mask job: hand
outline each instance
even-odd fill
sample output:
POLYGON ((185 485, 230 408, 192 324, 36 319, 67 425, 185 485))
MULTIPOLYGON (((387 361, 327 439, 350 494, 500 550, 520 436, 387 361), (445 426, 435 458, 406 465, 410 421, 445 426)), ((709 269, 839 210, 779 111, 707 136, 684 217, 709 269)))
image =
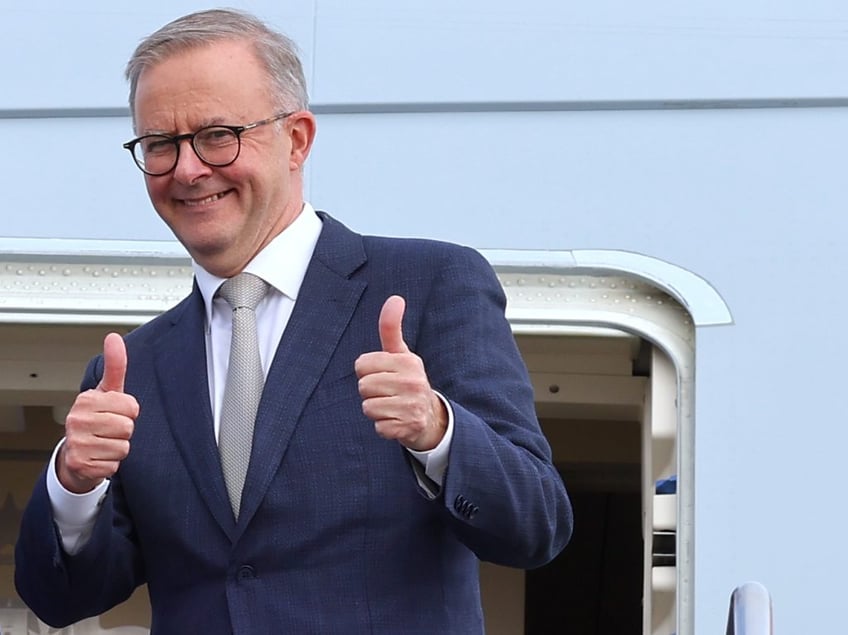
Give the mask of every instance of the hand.
POLYGON ((96 388, 79 394, 65 420, 65 441, 60 450, 57 459, 57 476, 64 488, 75 493, 89 492, 116 472, 120 463, 128 454, 135 420, 139 412, 139 406, 134 396, 123 393, 127 364, 126 348, 122 336, 112 332, 105 337, 103 350, 104 368, 103 377, 96 388))
POLYGON ((447 413, 443 403, 430 386, 422 359, 408 349, 403 337, 402 320, 405 309, 405 300, 399 296, 390 296, 384 304, 379 317, 379 329, 382 351, 363 354, 356 361, 355 368, 359 381, 359 391, 363 401, 363 412, 374 421, 377 433, 387 439, 395 439, 410 450, 423 451, 435 448, 444 436, 447 424, 447 413))

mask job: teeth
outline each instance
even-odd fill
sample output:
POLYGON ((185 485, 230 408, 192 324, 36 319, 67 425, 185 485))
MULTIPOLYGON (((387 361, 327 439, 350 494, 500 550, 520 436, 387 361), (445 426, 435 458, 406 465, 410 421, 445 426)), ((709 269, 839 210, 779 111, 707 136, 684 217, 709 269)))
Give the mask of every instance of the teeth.
POLYGON ((224 193, 217 193, 202 199, 184 199, 183 201, 185 205, 190 206, 196 206, 211 203, 218 200, 224 196, 224 193))

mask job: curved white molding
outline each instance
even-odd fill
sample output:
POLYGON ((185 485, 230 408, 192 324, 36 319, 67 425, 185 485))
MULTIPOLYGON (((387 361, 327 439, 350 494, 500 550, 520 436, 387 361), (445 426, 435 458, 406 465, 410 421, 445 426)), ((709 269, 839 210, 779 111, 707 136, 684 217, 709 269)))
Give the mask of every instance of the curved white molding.
POLYGON ((144 323, 175 304, 190 292, 192 281, 191 261, 180 244, 173 241, 108 241, 53 239, 7 239, 0 240, 0 322, 16 323, 107 324, 134 326, 144 323))
POLYGON ((691 315, 696 326, 730 325, 733 321, 729 308, 715 288, 703 278, 692 272, 662 260, 633 252, 616 250, 526 251, 518 250, 481 250, 496 270, 506 272, 514 271, 598 275, 626 275, 646 282, 674 297, 691 315))
MULTIPOLYGON (((174 241, 108 241, 53 239, 0 239, 0 322, 93 323, 140 324, 168 308, 187 294, 191 285, 191 261, 182 246, 174 241)), ((617 318, 637 319, 646 303, 663 302, 656 292, 667 294, 689 314, 695 327, 733 323, 730 311, 718 292, 704 279, 691 272, 661 260, 630 252, 606 250, 544 251, 483 250, 504 284, 510 299, 511 317, 518 323, 525 322, 533 312, 539 311, 549 316, 559 305, 567 305, 572 322, 574 303, 586 294, 595 296, 587 306, 597 321, 599 308, 611 309, 617 318), (627 284, 640 285, 635 297, 625 297, 627 284), (616 302, 630 304, 631 311, 622 311, 616 302), (634 302, 643 303, 637 311, 634 302)))

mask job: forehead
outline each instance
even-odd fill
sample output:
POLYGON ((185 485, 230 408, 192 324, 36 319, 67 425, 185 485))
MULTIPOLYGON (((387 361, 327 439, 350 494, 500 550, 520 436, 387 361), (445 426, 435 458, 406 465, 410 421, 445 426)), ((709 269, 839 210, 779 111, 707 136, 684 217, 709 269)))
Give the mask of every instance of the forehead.
POLYGON ((242 119, 265 118, 272 109, 270 80, 264 67, 247 41, 223 40, 205 45, 174 53, 143 71, 138 80, 135 98, 135 112, 137 127, 141 130, 176 131, 183 127, 191 127, 226 121, 239 123, 242 119))

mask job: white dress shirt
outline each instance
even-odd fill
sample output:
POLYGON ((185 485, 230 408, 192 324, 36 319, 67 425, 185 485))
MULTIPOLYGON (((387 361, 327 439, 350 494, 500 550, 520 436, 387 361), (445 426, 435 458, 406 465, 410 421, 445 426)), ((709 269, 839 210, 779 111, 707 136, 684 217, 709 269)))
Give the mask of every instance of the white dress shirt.
MULTIPOLYGON (((290 317, 322 228, 322 221, 307 202, 300 215, 247 265, 244 270, 260 277, 270 285, 269 292, 256 309, 257 325, 261 362, 266 376, 283 333, 290 317)), ((194 274, 206 308, 207 373, 216 439, 219 431, 220 414, 227 374, 231 333, 232 311, 224 299, 215 295, 225 279, 214 276, 193 262, 194 274)), ((108 479, 89 493, 75 495, 61 485, 56 474, 55 463, 61 440, 50 459, 52 468, 47 471, 47 487, 56 523, 66 551, 72 555, 82 549, 92 532, 98 509, 109 485, 108 479)), ((453 412, 447 400, 436 392, 448 411, 448 425, 444 438, 436 448, 425 452, 410 451, 411 455, 421 464, 427 477, 441 488, 448 459, 453 430, 453 412)), ((438 493, 416 473, 419 483, 432 499, 438 493)))

